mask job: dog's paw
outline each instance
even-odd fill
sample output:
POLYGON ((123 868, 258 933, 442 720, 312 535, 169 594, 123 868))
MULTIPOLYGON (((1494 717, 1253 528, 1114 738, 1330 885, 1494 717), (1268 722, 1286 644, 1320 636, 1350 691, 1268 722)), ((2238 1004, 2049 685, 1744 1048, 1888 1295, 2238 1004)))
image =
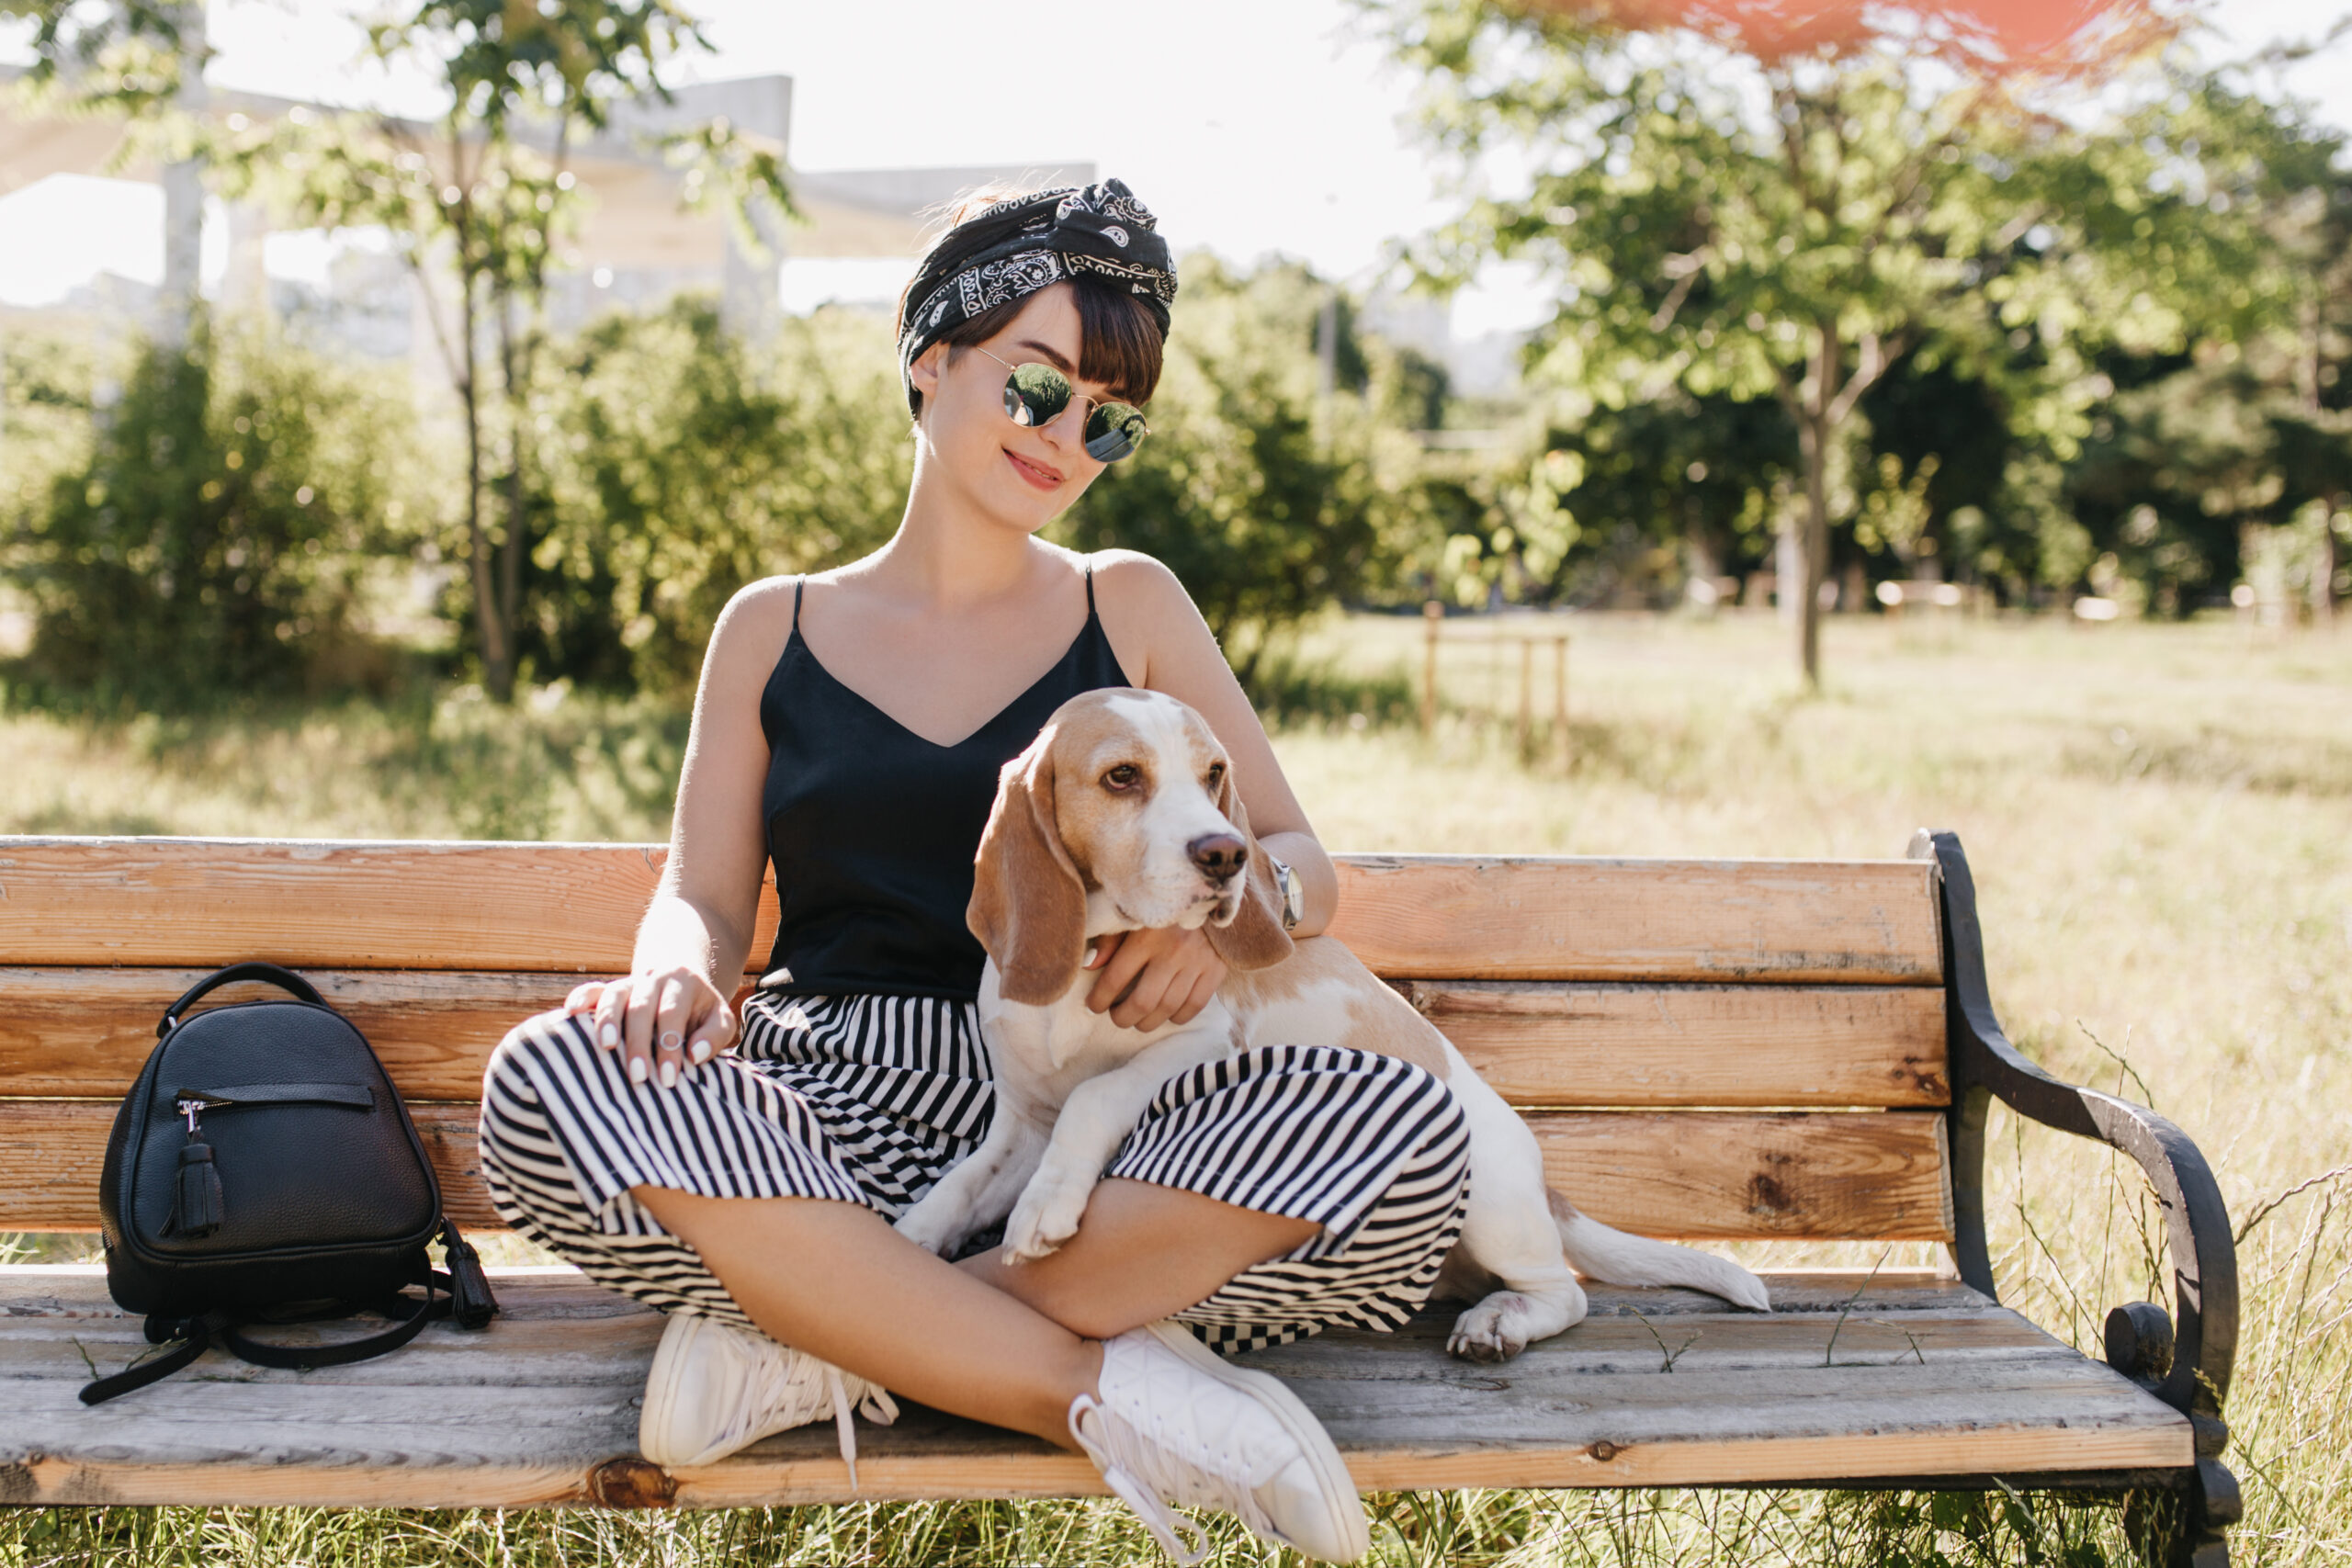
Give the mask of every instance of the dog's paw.
POLYGON ((913 1205, 894 1223, 894 1228, 903 1236, 933 1254, 943 1257, 952 1257, 956 1247, 963 1239, 962 1230, 945 1204, 933 1202, 927 1199, 913 1205))
POLYGON ((1014 1260, 1036 1260, 1050 1255, 1076 1233, 1094 1183, 1061 1178, 1041 1170, 1023 1191, 1005 1226, 1004 1248, 1014 1260))
POLYGON ((1716 1292, 1736 1306, 1758 1313, 1770 1313, 1772 1308, 1769 1293, 1761 1280, 1748 1270, 1733 1264, 1725 1263, 1722 1282, 1716 1292))
POLYGON ((1513 1359, 1524 1349, 1530 1304, 1523 1296, 1509 1292, 1498 1292, 1460 1314, 1448 1339, 1448 1350, 1456 1357, 1477 1361, 1498 1362, 1513 1359))

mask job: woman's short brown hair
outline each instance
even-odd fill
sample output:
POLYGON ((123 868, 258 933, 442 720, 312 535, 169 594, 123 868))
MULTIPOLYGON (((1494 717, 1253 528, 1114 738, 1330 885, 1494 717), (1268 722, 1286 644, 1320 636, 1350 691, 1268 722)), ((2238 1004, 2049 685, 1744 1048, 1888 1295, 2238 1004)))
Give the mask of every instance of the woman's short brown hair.
MULTIPOLYGON (((1149 308, 1120 285, 1097 274, 1079 272, 1068 279, 1080 317, 1081 339, 1078 378, 1103 385, 1121 400, 1139 405, 1147 403, 1156 389, 1163 364, 1164 337, 1149 308)), ((984 342, 1006 329, 1030 299, 1024 295, 957 324, 940 334, 951 364, 971 346, 984 342)), ((947 227, 939 243, 953 246, 956 228, 970 216, 1009 197, 1027 194, 1023 186, 1000 183, 965 191, 939 210, 947 227)), ((913 280, 900 295, 893 327, 894 338, 903 333, 913 280)), ((918 418, 921 412, 921 393, 911 394, 918 418)))

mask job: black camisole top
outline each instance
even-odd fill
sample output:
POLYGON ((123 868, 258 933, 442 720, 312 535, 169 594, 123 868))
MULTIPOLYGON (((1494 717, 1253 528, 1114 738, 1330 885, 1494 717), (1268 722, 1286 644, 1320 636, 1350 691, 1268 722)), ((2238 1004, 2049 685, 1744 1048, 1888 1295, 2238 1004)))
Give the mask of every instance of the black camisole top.
POLYGON ((915 734, 834 678, 814 657, 797 629, 802 585, 797 585, 792 631, 762 696, 761 721, 772 754, 762 799, 767 846, 781 899, 781 919, 763 986, 789 995, 874 993, 973 999, 986 955, 966 925, 976 853, 1004 763, 1025 750, 1061 703, 1088 690, 1128 685, 1097 615, 1089 565, 1087 621, 1060 660, 963 740, 943 747, 915 734))

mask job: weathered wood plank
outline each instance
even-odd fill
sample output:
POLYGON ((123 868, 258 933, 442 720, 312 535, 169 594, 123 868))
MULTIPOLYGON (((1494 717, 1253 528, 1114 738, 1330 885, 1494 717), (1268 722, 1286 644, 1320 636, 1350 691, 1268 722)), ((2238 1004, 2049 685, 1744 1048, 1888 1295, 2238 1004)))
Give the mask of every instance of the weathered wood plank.
POLYGON ((1340 905, 1331 930, 1376 973, 1392 977, 1930 985, 1941 980, 1941 953, 1931 868, 1922 862, 1679 861, 1569 858, 1340 855, 1340 905))
POLYGON ((1526 1115, 1544 1150, 1547 1179, 1584 1211, 1605 1223, 1645 1235, 1689 1239, 1951 1239, 1952 1228, 1943 1119, 1933 1112, 1532 1112, 1526 1115))
MULTIPOLYGON (((1691 1238, 1946 1239, 1950 1234, 1939 1118, 1930 1113, 1532 1113, 1550 1177, 1587 1212, 1609 1224, 1643 1233, 1691 1238)), ((0 1101, 0 1230, 85 1230, 96 1227, 98 1176, 115 1106, 101 1101, 0 1101)), ((479 1173, 475 1106, 419 1102, 409 1109, 439 1173, 446 1208, 462 1226, 500 1228, 479 1173)))
MULTIPOLYGON (((1775 1305, 1770 1318, 1744 1314, 1727 1314, 1736 1322, 1789 1321, 1807 1315, 1893 1315, 1965 1316, 1991 1311, 2015 1315, 1948 1273, 1923 1268, 1792 1268, 1762 1272, 1775 1305)), ((503 1323, 623 1318, 648 1314, 650 1309, 594 1283, 568 1265, 492 1266, 488 1271, 499 1284, 503 1323)), ((123 1317, 107 1294, 103 1266, 96 1264, 0 1265, 0 1318, 123 1317)), ((1679 1314, 1726 1315, 1720 1299, 1680 1289, 1629 1287, 1595 1283, 1587 1286, 1590 1319, 1641 1316, 1654 1319, 1679 1314)), ((1430 1334, 1441 1344, 1453 1312, 1434 1306, 1396 1332, 1405 1337, 1430 1334)))
MULTIPOLYGON (((0 838, 0 962, 28 967, 89 964, 211 965, 255 956, 319 968, 507 969, 594 973, 622 969, 665 852, 661 846, 400 841, 0 838)), ((1341 855, 1342 908, 1333 930, 1377 972, 1390 976, 1931 985, 1941 976, 1929 863, 1627 860, 1341 855)), ((754 956, 765 953, 775 919, 773 891, 764 896, 754 956)))
MULTIPOLYGON (((1893 1312, 1758 1315, 1726 1313, 1719 1302, 1713 1314, 1648 1321, 1629 1312, 1589 1319, 1546 1350, 1548 1376, 1665 1371, 1682 1376, 1772 1369, 1863 1368, 2076 1357, 2076 1353, 2014 1314, 1993 1306, 1960 1313, 1893 1312)), ((503 1316, 494 1335, 458 1335, 431 1358, 388 1359, 356 1364, 340 1382, 381 1387, 519 1383, 539 1386, 601 1384, 613 1357, 649 1358, 663 1326, 659 1315, 642 1310, 603 1316, 503 1316)), ((94 1335, 91 1318, 13 1321, 0 1337, 0 1379, 50 1376, 72 1359, 74 1340, 106 1371, 149 1349, 135 1322, 94 1335)), ((335 1343, 382 1325, 356 1318, 348 1323, 255 1330, 272 1342, 292 1346, 335 1343)), ((1287 1375, 1347 1377, 1354 1353, 1343 1347, 1294 1359, 1287 1375)), ((1442 1354, 1448 1319, 1439 1315, 1398 1335, 1396 1344, 1442 1354)), ((207 1373, 214 1382, 268 1382, 273 1372, 226 1359, 207 1373)))
POLYGON ((1948 1105, 1944 998, 1939 989, 1917 987, 1825 987, 1434 980, 1398 982, 1418 1009, 1449 1037, 1483 1077, 1511 1103, 1528 1106, 1831 1106, 1920 1107, 1948 1105))
MULTIPOLYGON (((206 967, 255 957, 299 966, 432 969, 456 967, 589 973, 626 968, 636 930, 667 853, 664 846, 617 844, 99 838, 0 838, 0 958, 26 966, 126 964, 206 967)), ((763 904, 764 931, 773 931, 773 895, 763 904)))
MULTIPOLYGON (((2186 1420, 2106 1368, 2067 1350, 2015 1314, 1945 1280, 1853 1274, 1773 1278, 1776 1297, 1819 1304, 1771 1316, 1632 1311, 1655 1292, 1617 1292, 1623 1312, 1596 1318, 1500 1367, 1452 1360, 1438 1345, 1443 1317, 1429 1314, 1394 1337, 1332 1334, 1250 1358, 1284 1377, 1324 1423, 1365 1489, 1517 1485, 1608 1486, 1818 1480, 1857 1474, 1995 1472, 2029 1483, 2035 1472, 2183 1466, 2192 1455, 2186 1420), (1667 1349, 1681 1345, 1670 1373, 1643 1319, 1660 1323, 1667 1349)), ((583 1503, 595 1465, 633 1453, 637 1398, 661 1320, 628 1303, 602 1309, 565 1270, 497 1276, 505 1315, 481 1336, 437 1325, 395 1358, 303 1374, 254 1369, 216 1355, 134 1399, 85 1410, 72 1399, 91 1359, 107 1369, 144 1349, 137 1321, 111 1307, 95 1269, 0 1269, 0 1366, 11 1390, 12 1419, 0 1436, 0 1503, 286 1503, 428 1506, 583 1503)), ((1102 1491, 1090 1465, 1031 1439, 911 1406, 892 1429, 859 1425, 863 1498, 1074 1495, 1102 1491)), ((829 1425, 778 1435, 724 1462, 672 1476, 683 1506, 846 1501, 850 1495, 829 1425)))
MULTIPOLYGON (((1515 1104, 1606 1106, 1920 1106, 1946 1104, 1942 994, 1929 987, 1715 986, 1419 980, 1398 982, 1490 1084, 1515 1104)), ((208 971, 194 968, 0 968, 0 1096, 86 1098, 122 1093, 151 1052, 160 1011, 208 971)), ((413 1100, 459 1100, 476 1095, 487 1056, 513 1023, 560 1003, 578 976, 540 971, 422 971, 323 969, 306 976, 366 1033, 404 1096, 413 1100)), ((217 993, 224 1001, 273 993, 256 985, 217 993)))
MULTIPOLYGON (((0 971, 0 1096, 74 1098, 117 1096, 127 1090, 155 1045, 155 1025, 164 1009, 209 971, 180 968, 18 968, 0 971)), ((419 1100, 478 1098, 484 1064, 507 1030, 525 1018, 560 1004, 580 976, 567 973, 311 969, 303 975, 366 1035, 405 1099, 419 1100)), ((281 993, 260 985, 240 985, 214 994, 230 1002, 281 993)))

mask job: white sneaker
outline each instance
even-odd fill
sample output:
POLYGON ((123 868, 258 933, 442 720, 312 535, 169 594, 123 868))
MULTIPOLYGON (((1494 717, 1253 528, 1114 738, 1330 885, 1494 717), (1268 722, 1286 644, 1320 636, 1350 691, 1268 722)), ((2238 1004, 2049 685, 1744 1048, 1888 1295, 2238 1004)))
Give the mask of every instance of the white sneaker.
POLYGON ((1235 1513, 1261 1537, 1327 1562, 1353 1562, 1370 1551, 1368 1523, 1353 1482, 1326 1431, 1297 1398, 1274 1377, 1227 1364, 1173 1320, 1163 1320, 1104 1341, 1099 1399, 1081 1394, 1071 1404, 1070 1431, 1114 1492, 1130 1506, 1172 1558, 1190 1568, 1206 1554, 1207 1541, 1196 1526, 1172 1512, 1170 1504, 1213 1506, 1235 1513))
POLYGON ((876 1425, 890 1425, 899 1414, 895 1403, 882 1387, 757 1334, 704 1316, 673 1313, 648 1375, 638 1440, 644 1458, 664 1468, 711 1463, 766 1436, 833 1415, 854 1491, 856 1487, 855 1443, 852 1423, 853 1406, 876 1425))

